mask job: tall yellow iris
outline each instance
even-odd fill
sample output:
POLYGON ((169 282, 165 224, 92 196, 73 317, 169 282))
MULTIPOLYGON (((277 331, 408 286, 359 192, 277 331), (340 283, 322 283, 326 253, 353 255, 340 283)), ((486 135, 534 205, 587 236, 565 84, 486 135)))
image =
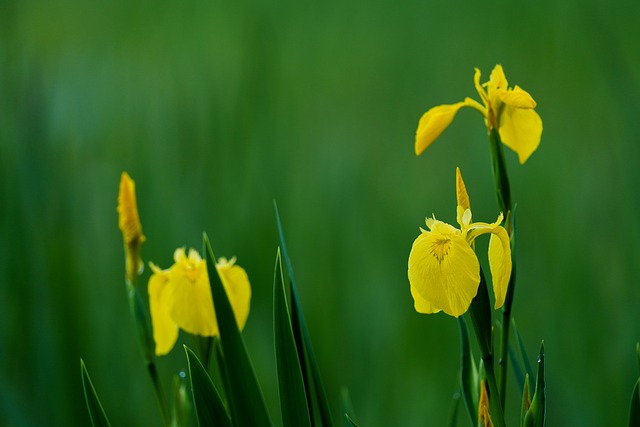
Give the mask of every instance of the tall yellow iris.
POLYGON ((416 155, 420 155, 450 124, 461 107, 471 107, 482 113, 489 133, 493 129, 497 130, 503 143, 517 153, 520 163, 524 164, 529 157, 537 148, 540 142, 542 130, 542 120, 535 111, 536 103, 529 93, 517 86, 509 89, 507 80, 501 65, 496 65, 491 73, 489 81, 481 85, 480 81, 481 73, 479 69, 475 68, 474 83, 477 91, 482 101, 482 104, 470 98, 454 104, 447 104, 434 107, 427 111, 421 118, 416 132, 415 149, 416 155))
MULTIPOLYGON (((165 271, 153 264, 149 264, 154 274, 149 279, 148 289, 154 337, 157 355, 164 355, 171 351, 178 337, 178 328, 190 333, 203 336, 217 336, 219 332, 215 315, 206 263, 200 256, 196 250, 192 249, 186 254, 184 248, 178 248, 174 254, 174 265, 165 271)), ((219 257, 216 267, 231 304, 239 329, 244 328, 250 310, 251 287, 245 270, 235 264, 235 258, 228 260, 219 257)))
POLYGON ((459 168, 456 169, 457 221, 461 229, 433 218, 425 219, 429 231, 421 229, 421 233, 414 242, 408 259, 408 276, 416 310, 421 313, 432 313, 443 311, 452 316, 458 317, 466 312, 477 292, 480 281, 480 265, 473 246, 475 238, 483 234, 491 234, 488 255, 495 298, 495 309, 500 308, 504 303, 512 266, 509 236, 506 230, 500 225, 503 219, 502 213, 494 223, 472 222, 469 198, 459 168))

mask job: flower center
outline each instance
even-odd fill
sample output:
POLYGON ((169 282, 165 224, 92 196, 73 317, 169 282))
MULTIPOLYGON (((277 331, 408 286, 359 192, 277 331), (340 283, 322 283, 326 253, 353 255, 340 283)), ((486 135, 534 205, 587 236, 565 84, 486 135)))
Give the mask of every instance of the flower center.
POLYGON ((442 263, 448 254, 450 249, 451 243, 451 238, 444 237, 439 239, 435 240, 431 246, 431 254, 437 259, 438 263, 442 263))

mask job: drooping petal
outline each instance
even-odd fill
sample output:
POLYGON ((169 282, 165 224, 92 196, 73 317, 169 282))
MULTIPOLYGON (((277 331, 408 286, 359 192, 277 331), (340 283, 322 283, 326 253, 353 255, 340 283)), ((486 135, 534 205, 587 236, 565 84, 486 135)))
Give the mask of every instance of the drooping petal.
POLYGON ((152 322, 154 340, 156 345, 155 350, 156 355, 160 356, 169 353, 175 344, 178 337, 178 327, 172 320, 169 314, 168 308, 169 302, 167 297, 166 286, 169 279, 168 273, 160 270, 156 267, 152 265, 152 269, 155 273, 149 278, 148 288, 150 311, 152 322))
POLYGON ((539 145, 543 128, 542 121, 539 115, 532 109, 521 109, 505 105, 502 110, 499 120, 499 134, 502 141, 505 145, 517 153, 520 164, 524 164, 531 154, 536 150, 539 145))
POLYGON ((512 107, 524 109, 532 109, 536 107, 536 103, 529 93, 525 91, 516 85, 514 89, 510 90, 501 90, 497 91, 496 95, 503 103, 512 107))
POLYGON ((170 277, 166 286, 167 298, 169 302, 169 313, 174 322, 181 328, 190 333, 205 336, 214 336, 218 334, 218 329, 213 309, 213 304, 207 271, 206 264, 195 251, 190 252, 189 258, 184 258, 176 251, 176 263, 171 268, 169 273, 170 277))
POLYGON ((422 115, 416 132, 415 147, 415 151, 416 155, 420 155, 425 149, 429 147, 438 136, 450 125, 460 108, 467 105, 464 101, 453 104, 446 104, 438 106, 432 108, 422 115))
POLYGON ((218 258, 217 269, 226 291, 234 313, 239 330, 243 330, 247 320, 250 311, 251 289, 247 274, 243 268, 234 264, 235 258, 228 261, 224 258, 218 258))
POLYGON ((480 280, 479 271, 479 262, 474 252, 459 232, 451 232, 454 228, 447 224, 440 223, 430 232, 423 231, 414 242, 409 258, 409 266, 408 275, 413 294, 421 297, 425 301, 417 300, 416 304, 425 307, 424 301, 431 305, 432 310, 441 310, 450 315, 457 317, 465 313, 476 294, 480 280))
POLYGON ((503 227, 499 226, 492 232, 489 245, 488 256, 495 298, 495 302, 494 309, 501 308, 504 303, 511 274, 512 266, 511 252, 509 235, 503 227))
POLYGON ((435 308, 431 303, 424 299, 421 295, 417 293, 415 289, 411 286, 410 288, 412 296, 414 300, 414 306, 416 311, 420 313, 426 314, 430 314, 440 312, 441 310, 435 308))

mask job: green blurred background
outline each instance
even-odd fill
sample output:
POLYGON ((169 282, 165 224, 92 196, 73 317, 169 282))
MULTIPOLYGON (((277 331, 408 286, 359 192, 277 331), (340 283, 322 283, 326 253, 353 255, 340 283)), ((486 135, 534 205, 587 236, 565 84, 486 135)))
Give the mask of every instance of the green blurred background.
MULTIPOLYGON (((279 420, 272 338, 271 290, 277 241, 272 201, 278 202, 308 324, 330 399, 338 414, 340 388, 348 386, 361 426, 444 425, 455 385, 459 351, 457 321, 445 315, 421 316, 414 311, 406 274, 408 252, 427 214, 451 222, 455 221, 455 166, 461 166, 477 220, 493 221, 497 215, 485 128, 478 113, 463 109, 449 130, 420 158, 413 154, 414 133, 420 115, 432 106, 474 96, 473 67, 481 67, 484 82, 495 63, 502 63, 511 84, 518 84, 535 96, 544 125, 541 147, 523 167, 511 151, 506 154, 518 213, 518 284, 514 312, 532 359, 544 338, 547 358, 548 425, 625 425, 631 389, 638 375, 634 346, 640 338, 640 191, 640 31, 640 2, 539 2, 300 1, 102 1, 0 1, 0 426, 88 425, 78 359, 84 358, 113 425, 156 426, 161 422, 140 355, 123 285, 123 240, 117 227, 116 202, 120 173, 126 169, 137 182, 139 210, 146 235, 142 258, 168 268, 177 246, 201 247, 201 233, 208 231, 217 256, 236 256, 253 281, 252 311, 244 334, 273 417, 279 420)), ((165 380, 187 364, 179 346, 159 364, 165 380)), ((516 419, 519 396, 512 380, 508 419, 516 419)))

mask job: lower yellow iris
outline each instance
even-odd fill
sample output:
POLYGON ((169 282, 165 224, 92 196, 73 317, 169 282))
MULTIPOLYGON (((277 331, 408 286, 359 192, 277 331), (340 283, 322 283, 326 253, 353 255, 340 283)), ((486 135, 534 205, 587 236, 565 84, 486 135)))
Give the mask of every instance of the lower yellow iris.
POLYGON ((473 248, 473 242, 479 235, 490 234, 489 253, 489 263, 492 276, 496 310, 503 305, 512 268, 509 236, 507 232, 500 224, 503 218, 501 213, 495 223, 472 222, 469 198, 459 169, 456 170, 458 210, 457 219, 461 229, 433 218, 427 218, 426 224, 429 230, 421 229, 421 233, 414 242, 409 256, 408 269, 408 276, 416 311, 423 313, 432 313, 443 311, 452 316, 458 317, 466 312, 477 292, 480 281, 480 264, 473 248))

